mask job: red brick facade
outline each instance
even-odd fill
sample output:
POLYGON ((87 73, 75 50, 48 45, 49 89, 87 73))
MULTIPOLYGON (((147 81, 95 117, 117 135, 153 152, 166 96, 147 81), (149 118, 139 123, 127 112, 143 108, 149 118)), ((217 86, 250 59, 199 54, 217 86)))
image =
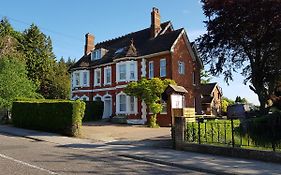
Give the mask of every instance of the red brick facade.
MULTIPOLYGON (((128 81, 119 82, 117 75, 121 77, 121 65, 117 71, 117 66, 119 63, 124 64, 126 63, 126 75, 131 76, 131 64, 135 65, 137 70, 133 74, 135 77, 137 73, 136 81, 144 77, 149 78, 149 62, 153 60, 153 69, 154 77, 160 77, 160 59, 166 59, 166 76, 160 78, 167 78, 175 80, 177 84, 186 88, 188 92, 185 99, 186 107, 194 107, 195 104, 200 105, 195 98, 200 100, 200 93, 197 91, 200 83, 200 77, 199 73, 201 68, 199 61, 194 55, 191 44, 189 42, 185 31, 182 29, 174 31, 170 22, 163 24, 157 24, 156 27, 162 27, 160 30, 157 28, 157 35, 154 40, 145 34, 145 30, 107 42, 96 44, 95 51, 99 48, 106 48, 108 52, 97 61, 93 61, 91 57, 91 53, 83 56, 71 70, 72 74, 72 92, 71 96, 73 99, 87 97, 85 100, 93 101, 95 97, 101 97, 101 100, 107 100, 109 107, 111 103, 111 113, 105 111, 107 115, 111 114, 112 117, 122 113, 120 109, 125 106, 127 112, 128 112, 128 108, 133 109, 134 112, 126 113, 121 115, 126 115, 128 119, 135 123, 144 123, 149 120, 150 116, 149 112, 142 103, 141 100, 133 101, 130 97, 126 97, 125 104, 121 103, 121 96, 128 81), (75 87, 75 71, 78 71, 80 75, 84 76, 83 72, 78 70, 85 70, 89 71, 89 87, 75 87), (111 68, 111 85, 105 85, 104 69, 109 67, 111 68), (101 69, 100 80, 100 86, 94 86, 95 76, 95 70, 101 69), (114 47, 120 39, 120 45, 130 39, 132 44, 128 44, 128 47, 116 47, 116 49, 111 52, 110 48, 114 47), (116 53, 121 52, 127 48, 129 48, 125 56, 116 59, 116 53), (154 50, 150 52, 151 48, 144 48, 152 42, 160 42, 157 44, 153 44, 154 50), (139 37, 142 33, 147 39, 147 44, 142 44, 144 37, 139 37), (179 63, 183 65, 183 73, 179 74, 179 63), (160 49, 162 42, 167 42, 166 48, 160 49), (103 60, 108 59, 107 63, 101 63, 103 60), (111 57, 105 57, 113 52, 111 57), (127 56, 129 52, 131 56, 127 56), (193 78, 193 77, 195 77, 195 84, 193 78), (136 52, 131 52, 132 50, 136 52)), ((158 114, 158 122, 160 126, 169 126, 171 119, 170 102, 167 102, 167 112, 162 114, 158 114)), ((157 10, 153 9, 152 16, 156 13, 160 17, 158 9, 157 10)), ((158 23, 158 19, 152 17, 152 22, 156 20, 158 23)), ((155 25, 152 24, 152 30, 155 30, 155 25)), ((147 33, 152 33, 148 27, 147 33)), ((85 49, 89 48, 86 43, 85 49)), ((83 78, 77 78, 81 81, 83 78)), ((200 107, 196 107, 200 110, 200 107)))

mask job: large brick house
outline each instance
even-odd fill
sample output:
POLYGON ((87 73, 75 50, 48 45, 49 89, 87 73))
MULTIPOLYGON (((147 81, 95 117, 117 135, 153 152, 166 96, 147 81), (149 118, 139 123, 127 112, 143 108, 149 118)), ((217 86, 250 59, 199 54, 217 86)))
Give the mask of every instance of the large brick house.
MULTIPOLYGON (((201 111, 200 104, 200 70, 203 64, 194 51, 195 46, 190 44, 187 34, 183 28, 175 30, 170 21, 161 23, 159 9, 153 8, 151 14, 151 27, 116 38, 95 44, 94 42, 95 38, 93 34, 86 34, 85 52, 81 59, 76 62, 74 66, 70 68, 72 85, 71 88, 71 99, 80 99, 88 101, 97 100, 102 100, 104 103, 104 111, 103 118, 106 118, 118 115, 126 116, 128 123, 144 124, 149 118, 149 111, 145 103, 138 99, 128 96, 123 92, 128 82, 137 81, 143 77, 150 79, 154 77, 167 78, 175 80, 177 84, 186 88, 188 92, 185 98, 185 106, 189 107, 193 107, 197 106, 196 110, 201 111)), ((158 121, 161 126, 166 126, 170 125, 170 104, 163 103, 165 108, 158 116, 158 121)))

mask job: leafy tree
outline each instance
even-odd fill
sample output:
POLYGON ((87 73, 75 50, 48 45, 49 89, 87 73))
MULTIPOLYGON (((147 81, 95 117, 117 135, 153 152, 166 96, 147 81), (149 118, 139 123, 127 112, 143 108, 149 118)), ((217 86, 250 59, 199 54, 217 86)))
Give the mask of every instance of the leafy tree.
POLYGON ((59 62, 55 64, 53 71, 49 78, 51 81, 49 84, 49 89, 50 87, 49 94, 49 98, 54 99, 67 99, 69 98, 71 82, 70 81, 70 77, 67 64, 62 61, 59 61, 59 62))
POLYGON ((222 101, 221 108, 223 113, 226 114, 227 112, 227 108, 229 105, 233 105, 235 102, 232 100, 226 97, 222 97, 222 101))
POLYGON ((67 67, 70 68, 72 66, 76 63, 76 59, 71 59, 69 56, 66 62, 67 67))
POLYGON ((212 78, 211 78, 209 73, 206 71, 202 69, 200 72, 201 80, 201 84, 206 84, 210 83, 210 82, 212 78))
POLYGON ((235 104, 236 103, 248 104, 248 100, 246 98, 242 98, 239 96, 237 96, 235 100, 235 104))
POLYGON ((260 109, 262 113, 265 113, 266 101, 268 97, 272 92, 272 86, 276 80, 276 75, 280 74, 281 66, 280 58, 281 50, 281 17, 280 13, 281 9, 281 4, 280 0, 261 0, 257 1, 253 0, 237 0, 233 1, 225 0, 201 0, 203 4, 204 15, 209 19, 205 22, 208 32, 197 39, 198 49, 205 64, 210 64, 210 72, 214 75, 224 74, 226 82, 233 79, 232 73, 242 69, 241 74, 245 76, 245 83, 249 81, 250 83, 250 89, 254 91, 258 96, 260 104, 260 109))
POLYGON ((150 128, 151 127, 159 127, 157 123, 156 124, 157 118, 157 114, 161 112, 163 107, 161 103, 161 96, 169 84, 176 84, 175 81, 168 79, 160 80, 162 79, 156 78, 150 79, 150 80, 143 78, 137 82, 133 82, 129 83, 125 89, 125 93, 129 95, 130 96, 134 96, 145 101, 146 105, 148 105, 149 109, 153 114, 149 123, 150 128))
POLYGON ((0 60, 0 109, 10 109, 13 101, 16 98, 26 97, 27 98, 36 98, 41 96, 36 93, 36 87, 28 78, 26 72, 24 63, 21 62, 17 59, 12 58, 8 57, 1 57, 0 60))

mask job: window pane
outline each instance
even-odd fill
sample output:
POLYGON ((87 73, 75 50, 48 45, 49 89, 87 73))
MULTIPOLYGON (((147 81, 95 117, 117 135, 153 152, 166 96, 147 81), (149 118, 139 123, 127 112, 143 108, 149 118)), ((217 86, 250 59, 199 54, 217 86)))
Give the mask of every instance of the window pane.
POLYGON ((100 71, 97 71, 97 84, 101 83, 100 82, 100 71))
POLYGON ((126 96, 125 95, 121 95, 119 96, 120 102, 120 110, 121 112, 125 112, 126 110, 126 96))
POLYGON ((75 73, 75 78, 76 84, 75 82, 76 86, 78 86, 80 85, 80 74, 79 73, 75 73))
POLYGON ((130 111, 133 112, 135 111, 135 107, 134 102, 135 101, 133 96, 130 96, 130 111))
POLYGON ((153 78, 154 76, 154 65, 152 61, 150 62, 149 63, 149 78, 153 78))
POLYGON ((166 76, 166 59, 161 59, 160 62, 160 76, 162 77, 166 76))
POLYGON ((178 63, 178 70, 179 74, 184 74, 184 66, 185 68, 184 62, 180 61, 178 63))
POLYGON ((87 72, 83 72, 83 84, 86 85, 87 85, 87 72))
POLYGON ((136 64, 132 63, 130 65, 130 79, 133 80, 135 79, 135 70, 134 69, 135 65, 136 64))
POLYGON ((126 66, 124 63, 123 65, 119 65, 119 79, 122 80, 126 80, 126 66))
POLYGON ((108 83, 106 84, 111 83, 111 69, 106 69, 106 81, 104 82, 108 83))

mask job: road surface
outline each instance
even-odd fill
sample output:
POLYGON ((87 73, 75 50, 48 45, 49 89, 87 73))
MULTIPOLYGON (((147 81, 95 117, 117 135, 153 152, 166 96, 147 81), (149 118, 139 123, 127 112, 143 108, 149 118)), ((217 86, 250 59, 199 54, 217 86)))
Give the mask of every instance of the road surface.
POLYGON ((36 175, 65 174, 144 174, 195 174, 206 174, 177 167, 158 164, 147 161, 141 161, 119 155, 109 149, 98 149, 104 145, 96 145, 96 150, 93 146, 91 149, 77 149, 47 142, 41 141, 37 141, 26 138, 0 134, 0 174, 19 175, 36 175))

